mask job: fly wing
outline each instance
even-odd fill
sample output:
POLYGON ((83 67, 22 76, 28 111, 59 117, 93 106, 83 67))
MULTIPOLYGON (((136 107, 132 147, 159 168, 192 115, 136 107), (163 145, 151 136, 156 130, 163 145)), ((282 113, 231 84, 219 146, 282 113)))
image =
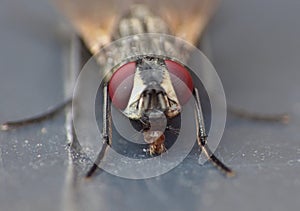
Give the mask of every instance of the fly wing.
POLYGON ((59 8, 62 13, 67 17, 92 53, 97 53, 101 46, 105 45, 111 41, 111 35, 115 18, 117 13, 116 1, 98 0, 53 0, 55 5, 59 8))
POLYGON ((219 1, 217 0, 166 0, 164 1, 159 1, 162 5, 159 11, 161 16, 165 19, 174 35, 183 39, 195 45, 196 45, 216 9, 219 1))
POLYGON ((166 21, 173 35, 180 37, 191 43, 195 44, 201 35, 211 16, 217 4, 215 3, 219 0, 135 0, 53 0, 55 4, 61 11, 72 23, 92 53, 97 53, 100 47, 110 42, 111 40, 115 22, 135 3, 148 5, 151 9, 166 21))

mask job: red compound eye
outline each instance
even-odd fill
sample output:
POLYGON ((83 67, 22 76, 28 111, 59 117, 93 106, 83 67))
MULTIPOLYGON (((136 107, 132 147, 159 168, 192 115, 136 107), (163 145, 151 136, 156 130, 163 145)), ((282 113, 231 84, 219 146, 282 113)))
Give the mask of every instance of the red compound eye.
POLYGON ((109 83, 108 90, 109 88, 109 95, 111 99, 113 104, 118 108, 122 110, 125 109, 128 103, 133 86, 135 69, 136 69, 136 64, 135 62, 131 62, 122 66, 117 70, 115 71, 110 80, 109 83))
MULTIPOLYGON (((115 71, 110 80, 108 90, 109 88, 109 95, 111 99, 113 104, 118 108, 122 110, 125 109, 128 103, 133 86, 134 80, 134 75, 136 67, 136 62, 130 62, 120 67, 119 69, 115 71)), ((179 101, 183 105, 189 100, 192 94, 193 88, 193 81, 191 76, 189 72, 185 67, 178 63, 170 60, 166 60, 165 62, 170 73, 171 80, 175 91, 179 101)))
POLYGON ((170 73, 171 80, 178 99, 179 100, 181 105, 183 105, 188 102, 188 101, 192 95, 193 87, 194 89, 193 82, 193 81, 189 71, 185 67, 178 63, 170 60, 166 60, 165 62, 170 73))

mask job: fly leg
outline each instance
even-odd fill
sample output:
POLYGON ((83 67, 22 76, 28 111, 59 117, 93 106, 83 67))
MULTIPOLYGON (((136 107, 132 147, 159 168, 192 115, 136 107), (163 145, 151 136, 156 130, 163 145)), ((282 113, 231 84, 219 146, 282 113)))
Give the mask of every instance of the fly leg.
POLYGON ((206 154, 205 155, 212 164, 228 177, 231 177, 235 175, 235 172, 233 171, 219 160, 212 152, 209 148, 207 144, 207 135, 205 129, 204 119, 199 95, 197 88, 194 88, 194 90, 193 94, 195 98, 196 102, 195 107, 195 113, 197 132, 197 140, 198 144, 201 149, 202 153, 206 154))
POLYGON ((64 102, 57 106, 39 115, 35 116, 25 119, 17 121, 11 121, 1 124, 0 125, 0 130, 4 131, 16 128, 21 126, 25 126, 31 124, 38 123, 49 119, 53 117, 59 113, 65 108, 70 105, 71 105, 72 101, 72 99, 70 99, 65 102, 64 102))
POLYGON ((101 162, 105 155, 108 149, 111 145, 112 135, 111 118, 110 101, 108 93, 108 88, 106 84, 103 89, 103 98, 104 102, 103 107, 103 120, 102 118, 103 123, 102 132, 103 140, 103 145, 101 149, 101 150, 97 156, 97 157, 92 166, 87 173, 85 177, 88 178, 90 178, 95 172, 99 167, 98 166, 101 162))
POLYGON ((275 122, 280 122, 284 124, 287 124, 289 121, 289 115, 287 114, 279 114, 269 115, 253 113, 248 112, 244 110, 228 107, 228 112, 240 118, 252 120, 256 121, 275 122))

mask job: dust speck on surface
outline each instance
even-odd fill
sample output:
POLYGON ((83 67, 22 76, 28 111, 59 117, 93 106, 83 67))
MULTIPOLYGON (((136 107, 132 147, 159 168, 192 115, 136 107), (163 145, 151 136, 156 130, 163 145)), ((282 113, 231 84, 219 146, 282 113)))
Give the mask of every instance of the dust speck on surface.
POLYGON ((47 130, 44 126, 41 130, 42 135, 43 134, 46 134, 47 132, 47 130))

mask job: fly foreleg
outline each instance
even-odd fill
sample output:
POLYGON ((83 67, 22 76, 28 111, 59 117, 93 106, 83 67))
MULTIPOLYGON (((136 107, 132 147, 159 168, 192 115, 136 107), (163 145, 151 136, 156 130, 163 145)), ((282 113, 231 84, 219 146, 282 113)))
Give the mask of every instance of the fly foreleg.
POLYGON ((211 163, 227 176, 231 177, 235 175, 235 172, 233 171, 219 160, 212 152, 209 148, 207 144, 207 134, 206 134, 204 121, 201 104, 199 94, 197 88, 194 88, 194 90, 193 94, 195 98, 196 102, 195 107, 195 114, 197 130, 197 140, 198 144, 201 149, 201 153, 204 153, 205 155, 211 163))
POLYGON ((102 130, 103 144, 101 150, 97 156, 97 157, 92 166, 89 170, 86 175, 86 178, 90 178, 95 172, 99 167, 98 167, 101 162, 103 159, 108 149, 111 145, 112 136, 111 115, 110 105, 110 101, 108 93, 108 88, 106 84, 103 89, 103 98, 104 102, 103 107, 103 120, 102 118, 103 123, 102 130))

